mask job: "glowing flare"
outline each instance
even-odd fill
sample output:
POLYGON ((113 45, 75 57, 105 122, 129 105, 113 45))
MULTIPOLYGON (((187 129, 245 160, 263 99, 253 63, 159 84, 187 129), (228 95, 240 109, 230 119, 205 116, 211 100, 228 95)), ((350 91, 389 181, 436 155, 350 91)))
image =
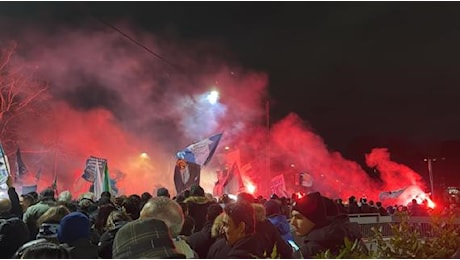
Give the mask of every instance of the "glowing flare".
POLYGON ((251 194, 253 194, 254 193, 256 189, 255 185, 254 185, 251 183, 250 183, 246 185, 247 191, 251 194))
POLYGON ((207 98, 210 104, 216 104, 218 100, 219 96, 219 93, 216 91, 212 91, 208 94, 207 98))

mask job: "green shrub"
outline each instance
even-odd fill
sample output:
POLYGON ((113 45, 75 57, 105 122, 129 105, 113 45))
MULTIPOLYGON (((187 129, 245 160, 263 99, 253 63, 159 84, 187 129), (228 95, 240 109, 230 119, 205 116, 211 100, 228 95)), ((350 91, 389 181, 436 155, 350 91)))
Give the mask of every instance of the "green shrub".
POLYGON ((328 250, 317 255, 316 258, 335 258, 339 259, 346 258, 393 258, 413 258, 417 259, 436 258, 451 258, 460 247, 460 240, 458 228, 453 225, 453 217, 449 218, 431 217, 430 232, 424 236, 420 233, 419 225, 415 223, 409 223, 409 216, 406 214, 401 214, 399 223, 391 225, 392 235, 390 238, 385 238, 382 233, 382 227, 377 229, 373 228, 374 235, 370 241, 374 246, 369 251, 363 250, 359 241, 350 241, 345 238, 344 246, 336 256, 328 250))

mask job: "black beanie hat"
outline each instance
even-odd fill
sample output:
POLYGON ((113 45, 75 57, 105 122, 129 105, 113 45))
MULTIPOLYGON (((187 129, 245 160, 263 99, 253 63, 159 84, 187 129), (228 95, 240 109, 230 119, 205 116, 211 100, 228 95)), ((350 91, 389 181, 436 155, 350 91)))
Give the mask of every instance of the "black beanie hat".
POLYGON ((321 226, 327 223, 327 218, 326 209, 321 195, 318 191, 307 195, 295 201, 292 209, 297 211, 314 223, 317 226, 321 226))

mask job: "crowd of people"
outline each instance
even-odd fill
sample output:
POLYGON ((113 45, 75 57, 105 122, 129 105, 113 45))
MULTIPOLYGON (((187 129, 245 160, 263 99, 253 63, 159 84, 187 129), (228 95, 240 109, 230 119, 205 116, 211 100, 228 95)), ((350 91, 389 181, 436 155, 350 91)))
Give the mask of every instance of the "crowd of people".
POLYGON ((327 249, 337 253, 343 246, 345 237, 352 241, 359 240, 362 250, 367 250, 361 240, 362 236, 358 224, 350 222, 347 214, 363 213, 368 210, 384 215, 389 213, 379 203, 373 204, 362 199, 358 204, 353 197, 344 205, 341 201, 327 198, 316 192, 293 198, 280 197, 273 195, 267 199, 260 196, 256 198, 245 192, 239 193, 235 200, 226 194, 217 200, 197 184, 180 194, 172 198, 167 188, 160 188, 153 194, 146 192, 140 194, 113 196, 108 192, 103 192, 99 198, 95 198, 93 193, 84 193, 75 199, 69 191, 62 191, 58 196, 52 188, 17 196, 11 177, 7 181, 9 198, 0 199, 0 258, 7 258, 207 258, 218 259, 241 258, 311 258, 327 249))

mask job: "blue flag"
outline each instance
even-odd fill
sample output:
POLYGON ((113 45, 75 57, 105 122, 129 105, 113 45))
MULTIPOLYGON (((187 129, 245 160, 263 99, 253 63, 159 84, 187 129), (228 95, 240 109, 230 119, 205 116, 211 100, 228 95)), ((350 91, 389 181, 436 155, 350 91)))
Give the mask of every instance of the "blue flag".
POLYGON ((177 159, 182 159, 188 162, 196 164, 203 166, 207 164, 211 159, 218 145, 223 133, 220 133, 200 141, 192 144, 188 146, 184 149, 176 153, 177 159))
POLYGON ((22 158, 22 157, 19 146, 16 153, 16 159, 17 175, 16 173, 17 178, 21 179, 21 177, 27 173, 28 173, 28 170, 22 158))

